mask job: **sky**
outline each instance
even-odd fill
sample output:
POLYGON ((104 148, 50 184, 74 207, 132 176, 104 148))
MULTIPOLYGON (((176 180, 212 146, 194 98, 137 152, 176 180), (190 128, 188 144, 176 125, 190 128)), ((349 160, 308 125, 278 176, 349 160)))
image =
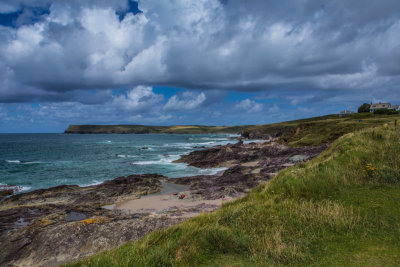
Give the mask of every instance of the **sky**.
POLYGON ((0 133, 47 132, 63 132, 69 124, 123 124, 174 125, 178 124, 221 125, 264 124, 335 113, 345 109, 355 110, 363 103, 386 101, 400 105, 400 0, 340 0, 332 1, 310 0, 161 0, 141 0, 137 2, 128 0, 0 0, 0 133))

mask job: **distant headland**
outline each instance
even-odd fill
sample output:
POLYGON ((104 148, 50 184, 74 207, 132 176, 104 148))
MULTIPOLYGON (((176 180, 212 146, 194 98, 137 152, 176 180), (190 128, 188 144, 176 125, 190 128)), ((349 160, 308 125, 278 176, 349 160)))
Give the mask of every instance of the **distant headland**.
POLYGON ((64 133, 71 134, 163 134, 161 133, 170 134, 192 134, 227 133, 237 133, 250 126, 210 126, 188 125, 162 126, 129 125, 70 125, 65 131, 64 133))

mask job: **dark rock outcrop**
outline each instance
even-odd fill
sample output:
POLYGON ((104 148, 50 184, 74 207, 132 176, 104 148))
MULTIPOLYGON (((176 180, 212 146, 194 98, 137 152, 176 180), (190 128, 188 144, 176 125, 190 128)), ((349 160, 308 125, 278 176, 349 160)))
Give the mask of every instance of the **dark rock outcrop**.
POLYGON ((12 195, 22 190, 22 187, 13 185, 0 185, 0 201, 4 198, 12 195))
POLYGON ((251 173, 250 167, 235 166, 227 170, 221 175, 206 175, 186 177, 175 179, 169 179, 169 181, 178 184, 189 185, 191 190, 200 195, 205 199, 209 200, 216 199, 220 199, 228 196, 234 198, 238 197, 244 194, 264 180, 268 180, 271 176, 259 176, 261 175, 251 173))
POLYGON ((0 208, 5 208, 10 206, 33 205, 64 203, 77 204, 85 203, 87 205, 102 205, 117 202, 129 198, 137 198, 143 195, 158 192, 161 188, 161 184, 160 180, 163 176, 156 174, 146 174, 142 175, 133 175, 124 177, 120 177, 112 180, 106 181, 102 184, 85 187, 80 187, 77 185, 63 185, 46 189, 41 189, 26 193, 12 196, 6 199, 0 204, 0 208))
POLYGON ((161 218, 156 219, 148 217, 144 214, 127 214, 114 210, 109 210, 99 207, 105 204, 109 204, 124 200, 137 198, 143 195, 158 192, 162 186, 160 180, 165 177, 155 174, 123 176, 97 185, 86 187, 80 187, 76 185, 64 185, 11 196, 0 203, 0 242, 2 246, 0 252, 0 266, 16 265, 39 266, 52 266, 62 262, 69 261, 107 249, 113 248, 127 241, 136 240, 151 231, 182 221, 178 219, 161 218))
POLYGON ((176 179, 168 179, 172 182, 186 185, 190 185, 190 189, 195 191, 206 199, 216 199, 226 197, 236 197, 241 195, 257 185, 262 181, 266 181, 272 177, 279 171, 285 168, 311 159, 319 154, 328 147, 325 145, 293 148, 282 145, 267 142, 263 143, 255 143, 245 144, 239 143, 222 146, 217 146, 209 149, 191 152, 190 154, 182 156, 177 162, 183 162, 196 167, 205 168, 209 168, 225 166, 229 168, 221 174, 213 175, 187 177, 176 179))
POLYGON ((304 155, 309 158, 313 158, 327 148, 327 145, 300 147, 289 147, 277 144, 261 143, 255 143, 245 144, 238 143, 234 144, 229 144, 225 146, 217 146, 209 149, 194 151, 187 155, 183 155, 177 162, 183 162, 195 167, 204 168, 210 168, 224 166, 229 162, 231 165, 255 161, 260 161, 265 165, 280 165, 285 163, 289 163, 289 158, 290 158, 296 155, 304 155))
POLYGON ((54 266, 64 262, 70 261, 108 249, 114 248, 128 241, 136 240, 150 232, 182 221, 182 219, 160 218, 155 219, 145 216, 147 214, 130 214, 82 205, 55 205, 51 204, 34 207, 22 207, 0 211, 0 242, 1 246, 0 255, 0 266, 12 266, 16 265, 33 266, 54 266))

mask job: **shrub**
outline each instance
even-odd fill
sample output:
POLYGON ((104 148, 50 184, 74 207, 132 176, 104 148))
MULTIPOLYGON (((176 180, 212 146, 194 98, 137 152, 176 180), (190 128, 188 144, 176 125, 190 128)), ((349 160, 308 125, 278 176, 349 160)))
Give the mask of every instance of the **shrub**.
POLYGON ((399 112, 395 110, 391 109, 386 109, 386 108, 384 109, 379 109, 374 111, 374 114, 384 114, 388 115, 399 114, 399 112))
POLYGON ((358 113, 361 113, 370 112, 370 105, 366 103, 362 104, 358 109, 358 113))

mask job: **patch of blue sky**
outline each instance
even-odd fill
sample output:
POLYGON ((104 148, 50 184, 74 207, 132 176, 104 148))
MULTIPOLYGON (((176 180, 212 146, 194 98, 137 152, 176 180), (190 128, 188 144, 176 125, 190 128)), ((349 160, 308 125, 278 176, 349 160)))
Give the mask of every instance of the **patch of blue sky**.
POLYGON ((122 21, 125 17, 127 13, 133 13, 135 15, 143 12, 139 9, 138 4, 138 2, 137 1, 133 1, 129 0, 128 3, 128 9, 124 11, 122 11, 115 13, 119 16, 119 20, 122 21))
POLYGON ((153 89, 154 93, 159 94, 163 94, 165 98, 169 98, 177 94, 177 93, 186 91, 186 89, 179 88, 167 86, 154 86, 153 89))
POLYGON ((18 12, 8 13, 4 14, 0 14, 0 25, 8 27, 12 27, 14 26, 16 21, 18 17, 22 12, 20 11, 18 12))
POLYGON ((41 20, 43 15, 47 15, 50 14, 50 6, 48 3, 47 5, 38 7, 21 6, 21 8, 17 11, 9 13, 0 13, 0 25, 4 26, 9 27, 17 28, 23 25, 28 25, 33 24, 41 20))

